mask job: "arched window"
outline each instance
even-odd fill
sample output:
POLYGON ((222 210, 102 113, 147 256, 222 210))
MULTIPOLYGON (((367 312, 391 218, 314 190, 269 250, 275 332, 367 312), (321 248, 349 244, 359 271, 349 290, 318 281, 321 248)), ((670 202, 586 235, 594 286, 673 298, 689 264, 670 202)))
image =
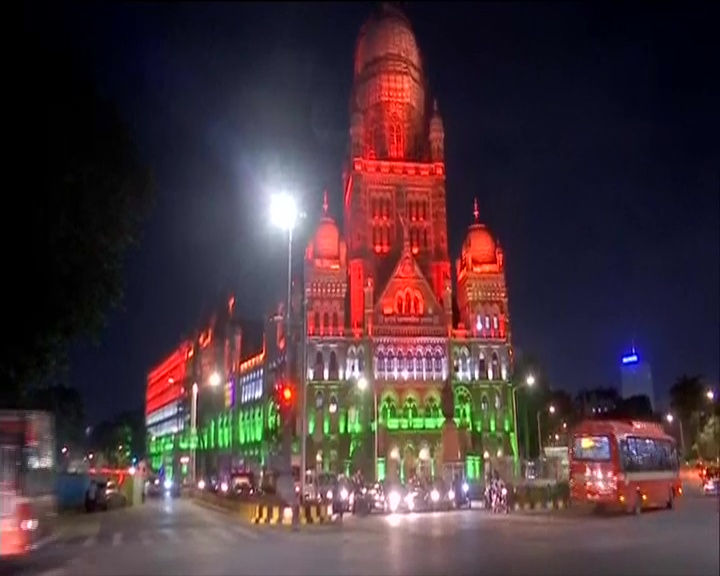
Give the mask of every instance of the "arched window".
POLYGON ((339 370, 337 358, 335 351, 330 352, 329 369, 328 379, 332 380, 337 380, 339 377, 339 370))
POLYGON ((487 380, 487 366, 485 357, 483 352, 480 352, 479 361, 479 379, 483 380, 487 380))
POLYGON ((313 374, 313 380, 322 380, 324 377, 324 360, 321 350, 316 353, 313 374))
POLYGON ((502 407, 502 396, 500 392, 496 392, 495 397, 495 409, 499 411, 502 407))
POLYGON ((313 328, 315 333, 319 333, 321 328, 321 318, 320 313, 319 311, 315 311, 314 316, 314 324, 313 328))
POLYGON ((324 399, 322 391, 318 391, 315 396, 315 406, 316 410, 322 410, 324 403, 324 399))
POLYGON ((404 151, 404 147, 402 129, 399 123, 393 122, 389 128, 389 156, 392 158, 402 158, 404 151))
POLYGON ((440 407, 435 397, 431 397, 425 400, 424 415, 427 418, 439 418, 441 414, 440 407))
POLYGON ((416 353, 415 362, 414 368, 415 372, 419 374, 422 373, 422 365, 423 363, 422 352, 418 350, 416 353))
POLYGON ((488 401, 487 396, 483 394, 482 398, 481 399, 481 409, 483 412, 487 412, 488 408, 488 401))
POLYGON ((400 315, 404 314, 403 313, 403 307, 404 301, 402 295, 403 294, 398 294, 396 298, 396 313, 400 315))
POLYGON ((414 398, 410 397, 411 398, 407 398, 403 406, 403 417, 407 419, 413 419, 418 417, 419 413, 417 402, 414 398))
POLYGON ((463 424, 471 425, 472 419, 472 398, 469 392, 464 388, 459 388, 456 393, 455 400, 455 415, 463 424))
POLYGON ((380 416, 382 421, 386 423, 388 419, 392 419, 397 418, 397 407, 395 401, 389 396, 384 399, 380 408, 380 416))
POLYGON ((361 374, 365 373, 364 372, 364 355, 362 351, 363 350, 358 350, 357 354, 358 354, 356 361, 356 363, 357 371, 361 374))
POLYGON ((499 360, 496 352, 493 352, 492 357, 492 364, 491 362, 492 372, 491 379, 499 379, 500 377, 499 360))
POLYGON ((493 329, 496 330, 497 330, 499 325, 498 322, 498 318, 495 314, 495 316, 493 316, 493 329))
POLYGON ((435 356, 434 359, 434 372, 438 373, 438 374, 442 373, 442 356, 440 352, 438 351, 435 356))
POLYGON ((431 373, 433 369, 433 364, 432 353, 428 350, 425 355, 425 370, 427 373, 431 373))
POLYGON ((401 372, 406 369, 405 358, 404 352, 400 351, 397 356, 397 369, 400 373, 401 372))
POLYGON ((339 325, 339 319, 338 314, 337 312, 333 312, 332 319, 332 325, 333 333, 337 334, 338 333, 339 325))
POLYGON ((330 326, 329 314, 326 311, 323 315, 323 319, 321 328, 321 332, 327 332, 327 331, 330 326))
POLYGON ((412 297, 409 291, 408 290, 405 294, 405 306, 403 312, 404 314, 408 315, 412 313, 412 297))
POLYGON ((421 313, 421 306, 419 297, 416 294, 413 298, 413 306, 412 313, 416 315, 422 314, 421 313))

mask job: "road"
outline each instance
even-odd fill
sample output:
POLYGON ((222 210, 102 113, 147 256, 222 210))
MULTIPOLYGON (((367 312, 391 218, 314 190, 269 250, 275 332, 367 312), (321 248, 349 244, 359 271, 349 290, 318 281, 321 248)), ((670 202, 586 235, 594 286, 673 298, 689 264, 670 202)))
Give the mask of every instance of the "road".
POLYGON ((92 576, 165 574, 182 575, 365 575, 435 575, 451 571, 458 573, 502 573, 509 576, 556 575, 708 576, 720 574, 718 555, 718 502, 712 499, 685 498, 675 511, 650 512, 641 516, 595 517, 575 513, 496 516, 479 511, 387 517, 347 518, 341 526, 307 527, 296 533, 284 529, 247 527, 222 514, 197 507, 187 500, 154 501, 141 508, 79 517, 61 532, 59 542, 18 573, 24 576, 92 576))

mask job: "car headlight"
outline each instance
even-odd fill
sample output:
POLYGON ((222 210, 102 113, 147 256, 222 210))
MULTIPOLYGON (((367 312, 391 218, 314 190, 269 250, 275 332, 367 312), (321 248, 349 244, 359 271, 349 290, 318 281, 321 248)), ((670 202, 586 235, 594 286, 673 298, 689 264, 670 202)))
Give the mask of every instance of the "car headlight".
POLYGON ((167 479, 164 482, 164 487, 166 490, 170 490, 171 489, 173 484, 171 480, 167 479))
POLYGON ((453 490, 449 490, 448 495, 448 499, 453 500, 455 499, 455 493, 453 490))
POLYGON ((159 479, 155 479, 154 482, 154 483, 157 487, 160 483, 159 479))
POLYGON ((227 492, 229 488, 227 483, 226 482, 222 482, 221 485, 221 491, 223 492, 227 492))
POLYGON ((326 498, 328 499, 332 499, 333 497, 333 492, 332 490, 328 490, 326 494, 326 498))
POLYGON ((348 498, 348 492, 344 487, 340 492, 340 498, 343 500, 347 500, 348 498))
POLYGON ((469 486, 467 482, 464 482, 462 486, 462 491, 467 494, 469 490, 469 486))
POLYGON ((204 480, 200 480, 198 483, 198 489, 202 491, 203 490, 205 490, 206 484, 204 480))
POLYGON ((439 492, 435 489, 433 489, 431 493, 431 498, 433 502, 435 502, 439 501, 440 496, 439 492))
POLYGON ((507 494, 507 490, 506 488, 502 488, 501 492, 502 496, 506 496, 507 494))
POLYGON ((388 497, 389 507, 391 512, 395 512, 398 508, 401 501, 401 497, 399 493, 395 492, 391 492, 388 497))

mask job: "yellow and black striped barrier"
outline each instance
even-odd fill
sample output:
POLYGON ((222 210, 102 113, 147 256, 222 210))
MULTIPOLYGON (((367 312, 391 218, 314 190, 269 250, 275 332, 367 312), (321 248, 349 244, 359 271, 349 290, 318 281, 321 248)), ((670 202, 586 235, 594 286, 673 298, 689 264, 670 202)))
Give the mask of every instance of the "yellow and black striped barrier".
MULTIPOLYGON (((274 505, 256 505, 254 514, 250 521, 255 524, 280 525, 292 525, 293 516, 292 507, 288 506, 274 505)), ((300 506, 300 524, 322 524, 330 521, 331 517, 326 506, 313 504, 315 505, 304 505, 300 506)))

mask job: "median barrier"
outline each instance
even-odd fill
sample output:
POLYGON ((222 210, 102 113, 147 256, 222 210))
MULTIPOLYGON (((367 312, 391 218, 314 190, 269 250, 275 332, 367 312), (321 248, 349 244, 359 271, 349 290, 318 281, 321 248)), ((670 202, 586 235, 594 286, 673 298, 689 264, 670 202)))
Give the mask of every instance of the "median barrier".
POLYGON ((524 485, 512 486, 509 491, 509 499, 508 503, 511 509, 518 511, 560 510, 568 508, 569 504, 569 484, 566 482, 560 482, 550 485, 539 486, 537 485, 524 485))
MULTIPOLYGON (((293 516, 292 511, 292 507, 284 505, 257 505, 252 521, 255 524, 283 525, 288 526, 292 525, 293 516)), ((327 506, 316 504, 306 504, 300 506, 300 525, 328 523, 331 519, 327 506)))

